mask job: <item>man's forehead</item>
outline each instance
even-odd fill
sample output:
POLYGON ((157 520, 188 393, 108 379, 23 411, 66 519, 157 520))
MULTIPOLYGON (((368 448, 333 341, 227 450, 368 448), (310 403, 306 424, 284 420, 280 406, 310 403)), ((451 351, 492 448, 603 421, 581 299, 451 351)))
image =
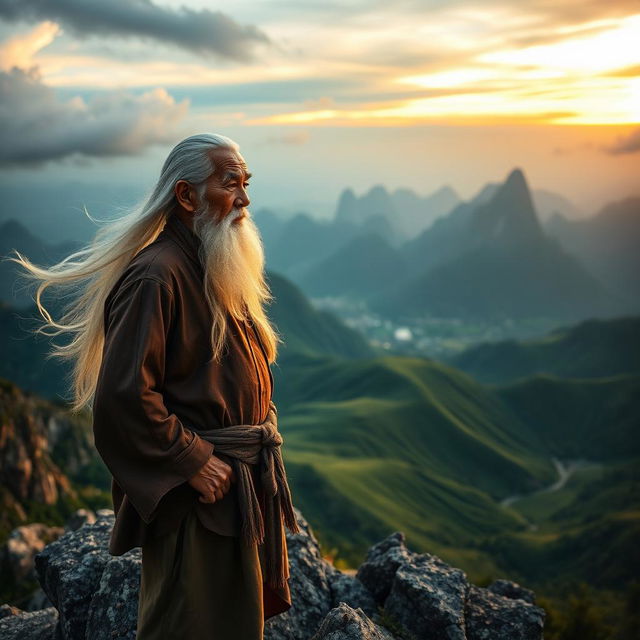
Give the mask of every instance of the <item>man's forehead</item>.
POLYGON ((216 149, 211 152, 211 157, 215 167, 215 174, 222 175, 230 171, 232 171, 248 173, 248 168, 244 159, 240 153, 231 149, 216 149))

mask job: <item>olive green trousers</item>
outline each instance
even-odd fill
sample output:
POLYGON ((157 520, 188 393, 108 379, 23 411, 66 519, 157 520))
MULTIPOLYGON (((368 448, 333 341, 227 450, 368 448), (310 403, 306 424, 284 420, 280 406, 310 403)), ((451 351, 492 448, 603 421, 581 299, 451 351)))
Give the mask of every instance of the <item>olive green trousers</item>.
POLYGON ((263 640, 264 621, 263 612, 263 587, 257 547, 244 545, 239 537, 220 535, 205 528, 200 521, 194 508, 185 516, 177 530, 149 540, 142 547, 142 567, 138 609, 137 640, 263 640))

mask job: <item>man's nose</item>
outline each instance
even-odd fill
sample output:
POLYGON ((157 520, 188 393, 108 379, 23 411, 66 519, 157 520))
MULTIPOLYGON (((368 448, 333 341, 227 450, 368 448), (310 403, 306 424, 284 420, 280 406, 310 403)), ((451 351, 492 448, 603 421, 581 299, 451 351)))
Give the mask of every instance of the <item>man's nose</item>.
POLYGON ((247 193, 244 189, 242 189, 239 194, 237 198, 235 203, 237 207, 248 207, 250 203, 250 199, 247 193))

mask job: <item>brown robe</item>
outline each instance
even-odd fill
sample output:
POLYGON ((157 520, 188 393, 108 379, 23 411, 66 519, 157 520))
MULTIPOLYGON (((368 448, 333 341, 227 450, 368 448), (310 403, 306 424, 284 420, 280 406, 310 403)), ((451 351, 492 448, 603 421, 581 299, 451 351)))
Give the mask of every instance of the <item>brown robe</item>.
MULTIPOLYGON (((176 529, 185 514, 194 507, 203 526, 219 534, 237 537, 240 533, 240 514, 235 483, 223 499, 209 505, 198 501, 199 493, 186 482, 206 463, 215 446, 198 436, 198 430, 242 424, 259 424, 267 418, 273 387, 273 378, 261 340, 252 325, 229 318, 228 346, 219 362, 209 362, 212 353, 209 339, 211 318, 204 294, 204 272, 198 256, 199 238, 174 214, 156 239, 135 256, 107 297, 104 310, 105 344, 93 405, 93 429, 96 448, 112 475, 112 495, 116 518, 108 549, 112 555, 120 555, 148 539, 176 529)), ((264 584, 264 620, 292 607, 289 587, 275 590, 264 584)), ((261 492, 257 466, 253 469, 256 489, 261 492)), ((218 455, 229 464, 231 460, 222 454, 218 455)), ((286 538, 282 546, 286 555, 286 538)))

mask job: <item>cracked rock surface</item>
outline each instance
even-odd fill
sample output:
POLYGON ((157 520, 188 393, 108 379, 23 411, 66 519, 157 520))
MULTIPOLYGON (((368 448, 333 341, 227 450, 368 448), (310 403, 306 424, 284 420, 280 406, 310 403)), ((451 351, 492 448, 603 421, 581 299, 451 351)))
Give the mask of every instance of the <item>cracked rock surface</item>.
MULTIPOLYGON (((545 611, 536 605, 534 592, 502 578, 483 588, 469 583, 465 572, 449 565, 433 554, 409 551, 402 532, 395 532, 372 547, 355 575, 343 573, 324 560, 313 532, 301 513, 295 510, 301 533, 287 535, 293 605, 289 611, 268 620, 265 625, 265 640, 443 640, 542 640, 545 611)), ((136 548, 121 556, 111 556, 107 549, 114 518, 112 510, 100 510, 95 514, 79 514, 66 533, 44 547, 35 557, 35 569, 44 597, 34 598, 32 602, 42 602, 44 607, 34 611, 24 611, 8 605, 0 605, 0 638, 8 640, 28 639, 41 640, 135 640, 142 550, 136 548)))

